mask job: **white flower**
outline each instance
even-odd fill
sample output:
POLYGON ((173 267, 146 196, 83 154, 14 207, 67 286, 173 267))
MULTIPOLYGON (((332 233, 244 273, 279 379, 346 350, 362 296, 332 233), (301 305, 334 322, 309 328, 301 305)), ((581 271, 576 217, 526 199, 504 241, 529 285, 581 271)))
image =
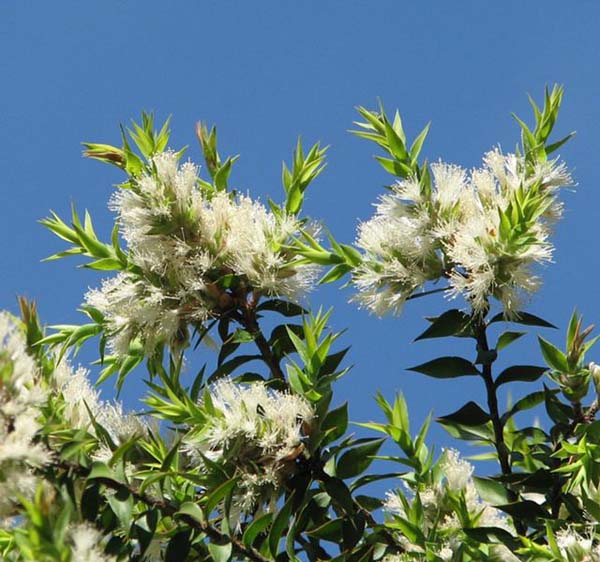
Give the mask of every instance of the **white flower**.
POLYGON ((565 561, 574 562, 600 562, 600 545, 594 545, 591 530, 589 536, 585 537, 581 535, 572 528, 560 530, 556 534, 556 543, 565 561))
POLYGON ((445 449, 440 467, 445 477, 448 488, 454 492, 459 492, 464 489, 471 480, 474 468, 470 463, 460 458, 459 452, 454 449, 445 449))
POLYGON ((49 461, 49 453, 43 445, 35 442, 39 426, 40 407, 46 399, 46 392, 40 387, 38 367, 27 352, 25 336, 10 315, 5 312, 0 312, 0 468, 20 463, 33 466, 42 466, 49 461))
MULTIPOLYGON (((514 527, 503 513, 488 504, 479 496, 473 481, 473 466, 461 458, 457 450, 445 448, 439 463, 438 481, 428 486, 421 486, 407 497, 398 490, 387 494, 383 509, 388 516, 406 519, 411 510, 405 507, 405 501, 410 506, 418 496, 423 512, 423 531, 427 537, 430 532, 437 533, 437 540, 445 540, 438 555, 446 560, 459 545, 462 524, 455 510, 456 498, 460 497, 467 509, 473 526, 498 527, 514 535, 514 527)), ((414 546, 404 535, 400 534, 397 539, 410 551, 414 546)))
POLYGON ((523 158, 493 150, 484 155, 483 168, 467 172, 462 168, 440 162, 431 166, 432 183, 430 191, 421 187, 415 178, 404 179, 392 188, 392 193, 381 198, 373 218, 359 225, 357 244, 365 253, 363 263, 355 273, 353 281, 359 290, 354 299, 379 315, 389 312, 398 313, 406 299, 426 282, 447 277, 450 283, 449 296, 463 295, 477 313, 487 311, 489 298, 497 298, 509 314, 518 310, 525 295, 535 292, 539 286, 539 279, 532 271, 532 266, 551 262, 553 248, 549 240, 552 224, 560 217, 561 205, 556 199, 556 191, 561 186, 571 184, 571 179, 564 165, 556 162, 537 163, 532 170, 527 170, 523 158))
POLYGON ((282 212, 276 214, 244 195, 238 196, 220 191, 209 193, 198 186, 196 167, 190 163, 179 165, 177 155, 171 151, 155 155, 152 161, 156 173, 142 176, 134 187, 118 191, 111 200, 110 207, 118 213, 122 235, 127 244, 131 260, 139 271, 121 275, 104 283, 101 289, 90 291, 85 300, 103 313, 108 324, 111 347, 120 355, 125 354, 134 339, 139 338, 149 352, 159 343, 180 344, 188 340, 184 328, 189 324, 198 324, 234 306, 234 294, 221 284, 222 280, 233 276, 246 293, 253 291, 256 297, 263 295, 285 297, 296 301, 315 284, 316 266, 300 262, 288 246, 294 236, 298 235, 302 225, 296 217, 282 212))
POLYGON ((71 558, 71 562, 117 562, 114 557, 105 555, 101 546, 102 542, 102 535, 92 527, 86 524, 80 524, 70 527, 69 534, 72 543, 71 558))
MULTIPOLYGON (((148 428, 145 419, 132 413, 125 413, 121 403, 116 401, 108 402, 101 399, 100 394, 91 384, 88 371, 81 368, 74 370, 65 358, 56 366, 53 377, 53 387, 63 396, 62 417, 67 427, 75 429, 84 429, 93 435, 97 434, 92 423, 92 419, 105 429, 113 442, 117 447, 135 436, 142 437, 147 434, 148 428)), ((95 457, 110 457, 112 454, 103 443, 99 452, 95 453, 95 457)))
POLYGON ((201 427, 191 429, 185 439, 186 449, 194 461, 210 470, 203 459, 207 458, 226 466, 240 476, 236 502, 242 512, 246 513, 263 503, 274 504, 278 497, 281 484, 293 472, 296 459, 301 455, 304 448, 304 437, 314 417, 314 412, 310 404, 300 396, 269 389, 263 382, 249 385, 234 384, 230 379, 221 379, 210 388, 209 399, 199 403, 207 418, 201 427))

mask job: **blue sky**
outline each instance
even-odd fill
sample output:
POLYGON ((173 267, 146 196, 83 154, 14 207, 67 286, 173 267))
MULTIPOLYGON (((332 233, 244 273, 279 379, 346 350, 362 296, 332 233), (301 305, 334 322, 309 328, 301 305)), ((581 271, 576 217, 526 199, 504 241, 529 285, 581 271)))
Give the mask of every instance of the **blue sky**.
MULTIPOLYGON (((305 210, 323 221, 341 241, 352 242, 357 222, 372 215, 372 205, 389 179, 372 158, 374 147, 346 133, 356 116, 354 105, 374 106, 380 97, 388 109, 400 108, 409 135, 414 135, 431 119, 433 128, 422 153, 432 160, 442 159, 469 167, 479 164, 482 153, 498 143, 507 151, 514 149, 519 134, 509 112, 528 116, 527 91, 539 99, 545 84, 562 83, 567 90, 557 133, 579 132, 561 152, 578 184, 576 191, 564 192, 565 218, 557 228, 555 262, 543 272, 546 283, 529 308, 563 327, 575 305, 589 322, 598 322, 600 259, 596 247, 599 214, 600 56, 600 6, 596 1, 412 2, 338 2, 124 1, 84 2, 65 0, 56 3, 8 0, 0 3, 1 99, 0 138, 3 153, 0 234, 4 245, 0 293, 0 307, 15 311, 15 294, 35 299, 47 324, 81 322, 77 309, 87 288, 99 284, 100 274, 75 268, 75 260, 41 264, 40 259, 61 249, 61 244, 35 222, 53 210, 66 217, 72 202, 91 211, 100 232, 109 233, 112 219, 105 203, 121 176, 110 168, 81 158, 81 140, 119 143, 118 125, 151 109, 160 120, 172 115, 173 147, 190 144, 189 155, 200 162, 193 127, 198 118, 218 125, 222 154, 242 154, 231 179, 234 186, 261 198, 281 199, 280 162, 289 158, 297 136, 331 145, 328 168, 310 189, 305 210)), ((377 388, 391 398, 398 389, 406 394, 414 421, 421 421, 430 409, 441 416, 458 408, 468 399, 481 399, 481 389, 471 382, 428 380, 403 369, 438 355, 465 352, 464 342, 409 343, 425 327, 424 316, 440 313, 451 306, 438 296, 411 303, 400 318, 377 319, 347 303, 351 292, 328 286, 312 294, 313 307, 334 305, 333 327, 347 330, 340 343, 353 346, 348 361, 356 366, 338 386, 337 403, 349 399, 354 420, 380 418, 372 397, 377 388)), ((534 337, 530 336, 510 349, 508 361, 522 364, 540 360, 534 337)), ((140 384, 128 385, 125 401, 134 405, 140 384)), ((442 429, 433 429, 430 441, 449 443, 442 429)), ((545 335, 560 344, 562 333, 545 335)), ((528 390, 523 383, 514 395, 528 390)))

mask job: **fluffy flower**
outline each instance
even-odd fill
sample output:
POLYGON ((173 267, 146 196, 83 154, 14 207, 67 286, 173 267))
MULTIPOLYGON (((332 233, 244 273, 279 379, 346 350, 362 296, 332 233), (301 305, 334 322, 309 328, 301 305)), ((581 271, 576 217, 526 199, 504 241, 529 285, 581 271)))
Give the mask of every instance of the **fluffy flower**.
MULTIPOLYGON (((121 402, 108 402, 101 399, 99 391, 94 388, 89 381, 88 372, 84 369, 73 370, 68 361, 62 360, 56 368, 53 377, 53 385, 55 390, 63 396, 61 409, 63 421, 69 428, 83 429, 95 435, 95 430, 92 423, 92 418, 105 429, 113 443, 118 446, 135 436, 142 437, 147 434, 148 429, 144 419, 134 414, 124 412, 121 402)), ((94 455, 96 459, 109 457, 112 453, 104 444, 94 455)))
POLYGON ((561 205, 556 199, 556 192, 560 186, 571 185, 571 179, 564 165, 554 162, 539 163, 530 171, 520 157, 494 150, 484 156, 482 168, 468 172, 460 167, 439 162, 431 166, 432 189, 425 188, 414 178, 405 179, 392 187, 392 193, 382 197, 376 207, 375 216, 359 226, 357 244, 365 253, 365 259, 353 278, 358 290, 354 300, 379 315, 389 312, 399 313, 405 300, 427 282, 447 277, 450 283, 450 295, 464 295, 476 312, 486 311, 490 297, 498 299, 509 314, 519 309, 523 296, 534 292, 539 286, 539 280, 533 273, 533 266, 551 261, 553 247, 549 240, 552 225, 561 215, 561 205))
POLYGON ((69 531, 69 536, 72 544, 71 555, 71 562, 117 562, 114 557, 105 555, 101 547, 102 535, 92 527, 86 524, 79 524, 71 527, 69 531))
POLYGON ((7 312, 0 312, 0 319, 0 518, 11 516, 16 496, 30 497, 34 492, 36 480, 32 474, 30 468, 42 466, 49 461, 50 454, 43 444, 36 442, 39 428, 40 406, 45 402, 46 396, 39 383, 39 373, 36 364, 28 354, 24 335, 12 317, 7 312))
POLYGON ((572 529, 567 529, 556 532, 556 542, 561 554, 566 561, 573 562, 600 562, 600 545, 594 545, 591 536, 585 537, 581 535, 572 529))
POLYGON ((87 294, 86 301, 104 314, 111 334, 111 344, 117 353, 124 354, 133 339, 140 338, 149 351, 161 342, 176 344, 186 341, 185 327, 189 324, 197 324, 235 305, 235 288, 241 288, 243 294, 281 296, 297 301, 314 284, 316 266, 299 262, 287 246, 292 236, 298 234, 301 224, 296 217, 283 212, 276 214, 244 195, 238 196, 223 192, 209 193, 199 188, 196 167, 190 163, 179 165, 177 154, 165 151, 152 159, 154 173, 143 176, 132 189, 120 190, 111 199, 111 208, 118 213, 122 235, 127 244, 132 262, 138 267, 136 272, 120 275, 87 294))
POLYGON ((48 453, 42 445, 33 442, 40 426, 37 420, 40 414, 39 409, 46 399, 46 395, 39 385, 37 367, 32 359, 27 353, 25 337, 9 315, 3 312, 0 316, 0 463, 15 461, 23 461, 35 466, 43 465, 48 460, 48 453))
MULTIPOLYGON (((451 559, 451 553, 460 546, 460 536, 458 532, 463 528, 455 509, 455 497, 463 496, 471 520, 469 525, 501 528, 514 534, 513 526, 500 511, 486 503, 479 495, 472 480, 473 466, 461 458, 457 450, 445 449, 439 464, 440 476, 439 480, 431 486, 421 488, 416 493, 422 506, 424 514, 423 530, 426 535, 431 532, 437 533, 438 537, 447 540, 438 555, 445 559, 451 559)), ((388 516, 406 518, 413 498, 408 498, 399 491, 388 493, 384 505, 384 511, 388 516)), ((400 535, 399 539, 408 552, 420 552, 420 547, 411 543, 407 538, 400 535)))
POLYGON ((314 413, 310 404, 300 396, 268 389, 262 382, 249 385, 234 384, 230 379, 223 379, 212 386, 208 397, 204 398, 201 407, 206 415, 206 421, 202 426, 191 430, 185 440, 187 450, 194 461, 204 466, 205 471, 211 471, 210 466, 204 459, 217 462, 240 477, 235 503, 244 514, 265 503, 272 504, 278 499, 282 482, 294 472, 296 460, 304 451, 304 439, 309 432, 314 413))

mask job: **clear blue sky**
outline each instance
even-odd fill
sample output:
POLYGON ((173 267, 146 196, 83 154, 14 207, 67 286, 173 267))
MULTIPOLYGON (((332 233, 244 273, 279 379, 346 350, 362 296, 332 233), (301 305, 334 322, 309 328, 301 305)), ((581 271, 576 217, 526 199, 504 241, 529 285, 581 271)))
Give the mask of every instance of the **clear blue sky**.
MULTIPOLYGON (((432 160, 440 158, 469 167, 479 165, 481 154, 497 143, 512 151, 519 135, 509 112, 527 115, 526 92, 539 97, 545 84, 563 83, 567 90, 557 133, 578 130, 577 138, 561 151, 578 183, 577 192, 565 192, 566 214, 556 233, 556 263, 545 270, 545 285, 529 308, 563 327, 576 304, 589 322, 598 322, 600 261, 596 245, 599 218, 600 58, 600 4, 596 1, 495 2, 465 1, 293 2, 165 1, 42 2, 4 0, 0 5, 2 180, 0 235, 3 242, 3 265, 0 280, 0 307, 15 310, 15 294, 37 299, 43 319, 49 324, 81 321, 76 309, 88 287, 99 284, 101 274, 75 269, 76 261, 41 263, 40 259, 60 249, 62 245, 35 222, 53 209, 66 217, 71 201, 90 211, 102 233, 110 230, 111 216, 105 205, 115 183, 122 179, 113 169, 81 158, 80 140, 119 143, 118 124, 152 109, 160 120, 173 114, 173 147, 191 144, 190 156, 198 160, 193 125, 199 118, 218 125, 223 153, 242 155, 231 180, 235 186, 263 199, 280 197, 280 161, 288 159, 298 133, 308 142, 319 140, 331 145, 328 169, 311 188, 306 210, 326 223, 340 241, 353 241, 357 220, 368 218, 387 178, 372 159, 373 147, 345 132, 352 126, 355 105, 374 106, 379 96, 389 108, 399 107, 411 136, 432 119, 432 129, 423 153, 432 160)), ((334 327, 348 329, 341 343, 354 345, 348 360, 356 366, 338 387, 337 401, 351 400, 354 420, 380 417, 371 397, 378 388, 390 397, 400 388, 407 396, 414 420, 421 420, 431 408, 440 416, 456 409, 467 399, 481 398, 480 389, 459 381, 442 382, 402 370, 434 356, 461 352, 463 343, 410 343, 424 326, 423 316, 443 312, 449 305, 437 296, 411 304, 399 319, 378 320, 346 303, 350 294, 329 286, 313 294, 314 306, 334 304, 334 327)), ((516 363, 536 362, 539 355, 533 336, 514 347, 510 359, 516 363)), ((126 399, 132 405, 140 385, 130 385, 126 399)), ((434 429, 431 438, 448 443, 442 430, 434 429)), ((563 334, 547 334, 559 343, 563 334)))

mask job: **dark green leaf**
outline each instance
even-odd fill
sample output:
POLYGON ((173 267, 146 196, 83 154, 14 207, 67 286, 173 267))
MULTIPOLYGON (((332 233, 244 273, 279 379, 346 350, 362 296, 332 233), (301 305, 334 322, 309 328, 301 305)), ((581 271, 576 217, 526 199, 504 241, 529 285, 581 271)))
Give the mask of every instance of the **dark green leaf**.
POLYGON ((207 382, 213 382, 217 379, 224 376, 228 375, 234 371, 235 369, 248 362, 261 359, 261 355, 240 355, 230 360, 225 362, 214 371, 209 377, 207 382))
POLYGON ((474 401, 470 401, 454 413, 438 418, 438 421, 444 423, 457 423, 463 426, 470 427, 479 426, 484 424, 490 420, 490 415, 486 412, 478 405, 474 401))
POLYGON ((357 447, 355 447, 345 452, 338 461, 336 471, 338 477, 344 479, 353 477, 363 473, 373 461, 373 456, 376 455, 385 439, 381 438, 357 447))
POLYGON ((171 539, 167 547, 165 555, 165 562, 181 562, 181 560, 185 560, 190 550, 190 537, 191 533, 189 529, 178 533, 171 539))
POLYGON ((324 436, 321 445, 324 446, 334 441, 342 436, 346 432, 348 424, 348 404, 344 403, 343 405, 327 413, 321 425, 321 432, 324 436))
POLYGON ((522 546, 520 541, 510 533, 504 529, 496 527, 480 527, 476 528, 463 528, 463 532, 469 537, 481 543, 499 543, 503 544, 508 548, 513 551, 522 546))
POLYGON ((556 326, 537 316, 523 311, 519 311, 509 318, 506 318, 502 312, 494 316, 489 322, 489 324, 502 321, 507 322, 511 322, 526 325, 552 328, 556 329, 556 326))
POLYGON ((342 526, 343 518, 330 520, 315 528, 310 530, 307 534, 310 536, 336 543, 340 543, 342 536, 342 526))
POLYGON ((208 514, 212 513, 219 503, 227 497, 232 492, 235 487, 237 482, 237 478, 232 478, 219 486, 207 496, 206 501, 206 511, 208 514))
POLYGON ((354 481, 350 486, 350 490, 354 491, 363 486, 380 480, 391 479, 396 479, 401 477, 404 473, 394 472, 396 473, 374 474, 369 474, 361 477, 354 481))
POLYGON ((511 417, 517 413, 525 410, 530 409, 545 401, 545 391, 538 391, 530 394, 517 401, 517 403, 508 411, 502 416, 502 420, 504 423, 511 417))
POLYGON ((327 493, 332 499, 335 504, 339 506, 348 514, 353 513, 354 511, 354 506, 351 494, 348 488, 342 480, 338 478, 330 477, 324 483, 325 489, 327 493))
POLYGON ((530 521, 539 518, 549 518, 550 514, 535 502, 528 500, 498 505, 495 507, 516 518, 522 520, 526 520, 530 521))
POLYGON ((472 363, 461 357, 441 357, 414 367, 408 369, 408 370, 422 373, 435 378, 454 378, 462 376, 475 375, 481 374, 472 363))
POLYGON ((507 331, 500 335, 496 344, 495 348, 498 352, 505 348, 512 343, 527 333, 525 332, 507 331))
POLYGON ((468 328, 470 321, 470 316, 457 309, 452 309, 433 319, 431 325, 413 341, 451 336, 465 336, 470 334, 468 328))
POLYGON ((532 382, 539 379, 548 369, 545 367, 526 365, 517 365, 505 369, 497 378, 495 382, 496 387, 506 383, 519 381, 524 382, 532 382))
POLYGON ((258 311, 274 311, 287 317, 299 316, 308 312, 305 309, 294 303, 279 299, 271 299, 260 304, 257 308, 258 311))
POLYGON ((273 513, 267 513, 267 514, 257 517, 249 524, 244 533, 242 539, 245 545, 249 547, 253 545, 257 537, 268 529, 273 519, 273 513))
POLYGON ((545 400, 545 404, 546 410, 550 418, 557 424, 570 424, 572 413, 572 408, 561 402, 556 397, 557 390, 552 390, 544 386, 545 400))
POLYGON ((285 530, 288 526, 294 499, 294 494, 291 494, 280 511, 276 514, 272 523, 268 539, 269 549, 274 558, 278 552, 278 545, 285 530))
POLYGON ((345 517, 342 522, 342 545, 345 551, 352 549, 359 541, 362 537, 365 526, 365 518, 362 512, 357 512, 351 517, 345 517))

